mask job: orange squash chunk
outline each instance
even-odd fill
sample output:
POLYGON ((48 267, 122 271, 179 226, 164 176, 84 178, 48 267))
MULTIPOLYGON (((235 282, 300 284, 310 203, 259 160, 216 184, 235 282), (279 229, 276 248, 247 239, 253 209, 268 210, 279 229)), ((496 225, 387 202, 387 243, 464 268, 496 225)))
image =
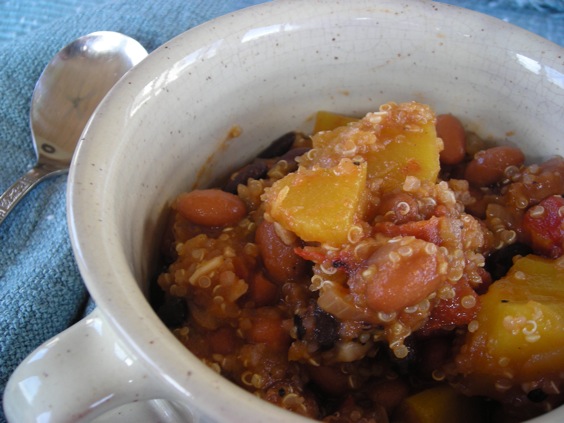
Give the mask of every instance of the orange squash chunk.
MULTIPOLYGON (((320 163, 324 167, 326 162, 335 161, 335 157, 361 157, 368 162, 368 180, 377 182, 381 195, 401 188, 409 175, 426 181, 435 182, 440 169, 439 155, 443 147, 442 140, 437 137, 435 126, 435 115, 428 106, 415 102, 407 103, 388 103, 382 106, 379 112, 369 113, 362 119, 334 129, 317 133, 311 138, 315 152, 312 163, 320 163)), ((320 117, 320 126, 324 123, 320 117)))
MULTIPOLYGON (((440 168, 439 153, 442 148, 442 142, 436 135, 434 114, 428 106, 414 102, 400 104, 388 103, 382 106, 378 112, 368 114, 358 121, 351 119, 346 125, 316 133, 312 138, 313 150, 299 158, 299 171, 288 175, 274 184, 265 194, 266 210, 282 227, 293 232, 306 242, 317 242, 339 245, 346 242, 351 227, 362 217, 363 198, 400 189, 409 175, 435 183, 440 168)), ((320 115, 319 126, 330 127, 343 117, 339 115, 326 116, 320 115)))
POLYGON ((384 147, 368 153, 367 157, 369 178, 382 179, 381 192, 384 193, 393 191, 403 184, 407 176, 412 176, 432 182, 436 181, 440 169, 439 154, 443 147, 442 141, 437 136, 435 126, 435 118, 428 106, 413 102, 412 103, 388 104, 387 113, 382 117, 381 130, 378 136, 378 144, 384 147))
POLYGON ((401 402, 394 416, 397 421, 404 423, 449 423, 453 422, 462 423, 472 423, 484 421, 487 414, 482 402, 476 398, 466 397, 458 393, 448 385, 439 385, 414 394, 408 397, 401 402))
POLYGON ((315 118, 315 123, 313 131, 314 134, 321 131, 327 131, 335 129, 338 127, 347 125, 348 123, 358 121, 357 118, 347 116, 340 114, 327 111, 317 111, 315 118))
POLYGON ((336 167, 310 169, 302 168, 278 181, 265 194, 267 212, 286 229, 292 231, 304 241, 313 241, 337 245, 347 242, 348 231, 354 223, 360 211, 361 199, 362 192, 365 186, 367 167, 366 162, 356 163, 347 159, 342 159, 336 167))
MULTIPOLYGON (((477 330, 469 335, 456 360, 459 372, 470 377, 478 390, 493 386, 497 380, 504 379, 513 384, 532 382, 551 375, 557 375, 564 372, 564 267, 555 260, 530 255, 518 259, 505 277, 492 285, 486 294, 481 297, 481 307, 477 319, 478 325, 477 330)), ((496 392, 483 392, 494 396, 496 392)))

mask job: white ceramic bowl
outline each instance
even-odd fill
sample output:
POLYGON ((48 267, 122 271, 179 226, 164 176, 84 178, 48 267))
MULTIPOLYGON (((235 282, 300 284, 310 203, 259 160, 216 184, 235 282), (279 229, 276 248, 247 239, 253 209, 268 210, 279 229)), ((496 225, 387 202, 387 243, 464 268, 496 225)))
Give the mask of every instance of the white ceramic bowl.
MULTIPOLYGON (((438 113, 451 112, 459 116, 468 128, 521 146, 528 155, 535 158, 563 153, 564 50, 548 41, 491 17, 428 1, 368 0, 295 0, 268 3, 211 21, 166 43, 125 77, 103 102, 85 132, 71 170, 68 195, 70 232, 79 267, 97 308, 89 317, 34 352, 14 375, 6 391, 6 409, 10 422, 84 422, 113 409, 115 415, 125 411, 123 405, 149 399, 167 400, 153 402, 153 411, 162 421, 241 422, 297 422, 303 420, 256 398, 223 379, 190 354, 158 319, 145 298, 155 270, 155 239, 159 236, 161 212, 175 195, 196 185, 203 186, 253 157, 276 137, 289 130, 309 127, 308 118, 319 109, 360 115, 388 101, 416 100, 430 104, 438 113), (242 135, 232 140, 227 136, 235 125, 242 129, 242 135)), ((537 419, 544 423, 564 421, 564 408, 537 419)))

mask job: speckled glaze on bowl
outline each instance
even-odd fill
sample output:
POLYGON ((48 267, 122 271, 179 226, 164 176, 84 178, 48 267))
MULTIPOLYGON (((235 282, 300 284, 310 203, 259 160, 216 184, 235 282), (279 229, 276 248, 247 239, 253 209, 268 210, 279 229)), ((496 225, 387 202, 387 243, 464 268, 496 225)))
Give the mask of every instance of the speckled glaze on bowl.
MULTIPOLYGON (((430 104, 438 113, 451 112, 459 116, 469 129, 522 147, 531 158, 563 154, 564 50, 550 42, 498 20, 454 7, 425 1, 369 0, 278 0, 211 21, 166 43, 125 77, 106 98, 87 128, 71 169, 68 199, 70 232, 80 270, 98 309, 65 333, 39 348, 17 371, 6 391, 7 413, 11 422, 36 421, 43 412, 44 422, 85 422, 124 404, 151 399, 167 400, 158 413, 162 421, 235 422, 297 422, 305 420, 257 399, 222 378, 185 350, 155 315, 145 297, 154 272, 155 250, 163 208, 182 190, 205 185, 253 157, 273 139, 290 129, 308 129, 308 118, 319 109, 360 115, 377 108, 382 102, 416 100, 430 104), (232 139, 233 128, 241 129, 241 135, 232 139)), ((545 423, 564 422, 564 408, 534 420, 545 423)))

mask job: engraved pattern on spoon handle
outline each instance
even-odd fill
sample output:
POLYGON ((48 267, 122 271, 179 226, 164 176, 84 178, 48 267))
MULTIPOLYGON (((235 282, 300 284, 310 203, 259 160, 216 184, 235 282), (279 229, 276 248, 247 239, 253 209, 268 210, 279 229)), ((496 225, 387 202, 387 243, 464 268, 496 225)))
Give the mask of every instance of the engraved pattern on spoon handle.
POLYGON ((60 173, 60 170, 52 167, 41 164, 37 164, 8 188, 0 197, 0 225, 8 215, 14 208, 19 201, 37 184, 46 178, 57 173, 60 173))

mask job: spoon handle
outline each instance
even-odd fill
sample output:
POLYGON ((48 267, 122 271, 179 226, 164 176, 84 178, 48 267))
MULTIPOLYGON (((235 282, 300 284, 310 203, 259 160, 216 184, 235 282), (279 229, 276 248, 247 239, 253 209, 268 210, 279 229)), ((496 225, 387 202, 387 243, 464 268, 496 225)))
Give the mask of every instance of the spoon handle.
POLYGON ((0 225, 15 206, 33 187, 43 180, 50 176, 61 172, 61 169, 56 168, 47 164, 38 163, 31 169, 8 188, 0 197, 0 225))

